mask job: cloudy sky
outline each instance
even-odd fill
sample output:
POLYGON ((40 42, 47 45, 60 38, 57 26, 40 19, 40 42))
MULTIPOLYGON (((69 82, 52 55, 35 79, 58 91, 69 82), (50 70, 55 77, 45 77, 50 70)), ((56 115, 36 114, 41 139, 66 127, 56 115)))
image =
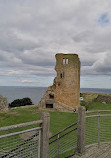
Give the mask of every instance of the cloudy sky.
POLYGON ((55 53, 75 53, 79 55, 81 63, 81 87, 90 88, 111 88, 111 0, 0 0, 0 86, 43 86, 48 86, 53 83, 53 79, 56 74, 54 69, 55 63, 55 53))

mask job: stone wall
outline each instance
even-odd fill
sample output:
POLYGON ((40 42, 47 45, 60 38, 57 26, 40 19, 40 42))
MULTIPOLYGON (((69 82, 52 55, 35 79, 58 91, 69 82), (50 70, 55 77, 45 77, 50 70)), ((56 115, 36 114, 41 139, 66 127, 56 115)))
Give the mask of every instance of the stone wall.
MULTIPOLYGON (((56 54, 56 64, 55 69, 57 73, 57 75, 55 78, 53 82, 53 85, 49 87, 48 88, 46 92, 40 102, 40 106, 43 108, 46 108, 46 103, 48 99, 48 102, 52 102, 57 103, 55 107, 54 105, 54 108, 57 109, 56 107, 63 107, 65 105, 66 105, 71 108, 75 108, 77 109, 80 105, 80 69, 80 62, 79 58, 77 54, 56 54), (52 96, 54 97, 51 97, 52 96), (61 106, 60 105, 61 103, 61 106)), ((65 109, 66 107, 66 106, 64 107, 65 109)))
POLYGON ((80 99, 80 61, 77 54, 56 54, 56 64, 55 69, 57 73, 57 76, 54 81, 55 90, 54 95, 55 93, 55 102, 58 101, 67 105, 74 108, 78 108, 80 104, 79 97, 80 99))
POLYGON ((7 112, 8 110, 8 102, 7 98, 6 98, 1 95, 0 96, 0 112, 7 112))
POLYGON ((71 107, 60 102, 55 102, 54 105, 54 109, 58 111, 67 112, 67 111, 70 112, 68 111, 73 112, 74 109, 71 107))

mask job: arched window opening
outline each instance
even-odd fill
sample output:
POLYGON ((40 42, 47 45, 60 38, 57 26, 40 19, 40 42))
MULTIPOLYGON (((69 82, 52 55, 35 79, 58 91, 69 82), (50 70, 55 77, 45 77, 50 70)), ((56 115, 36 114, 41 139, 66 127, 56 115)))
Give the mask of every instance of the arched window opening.
POLYGON ((68 59, 66 59, 66 64, 68 64, 68 59))
POLYGON ((63 57, 63 66, 65 63, 65 59, 63 57))

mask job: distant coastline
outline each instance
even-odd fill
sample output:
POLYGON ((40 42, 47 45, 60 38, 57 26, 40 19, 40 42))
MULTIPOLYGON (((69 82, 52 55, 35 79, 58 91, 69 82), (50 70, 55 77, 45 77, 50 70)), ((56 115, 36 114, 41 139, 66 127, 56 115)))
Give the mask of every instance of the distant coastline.
POLYGON ((92 93, 98 93, 111 94, 111 89, 99 88, 80 88, 80 92, 83 93, 89 93, 87 92, 92 93))
MULTIPOLYGON (((1 94, 5 97, 7 97, 9 103, 16 99, 20 99, 26 97, 30 97, 32 100, 34 104, 38 104, 41 98, 41 96, 42 98, 44 94, 47 89, 47 87, 27 87, 23 86, 25 87, 17 86, 0 86, 0 94, 1 94)), ((82 93, 98 93, 111 94, 111 89, 97 88, 81 88, 80 91, 82 93)))

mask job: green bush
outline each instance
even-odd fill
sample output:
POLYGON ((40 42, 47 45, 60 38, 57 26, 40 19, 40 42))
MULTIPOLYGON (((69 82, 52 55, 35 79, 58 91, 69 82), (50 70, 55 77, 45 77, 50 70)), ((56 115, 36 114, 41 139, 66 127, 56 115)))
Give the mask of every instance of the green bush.
POLYGON ((29 98, 28 97, 21 99, 17 99, 10 103, 9 106, 10 107, 16 107, 28 105, 33 105, 32 100, 29 98))

